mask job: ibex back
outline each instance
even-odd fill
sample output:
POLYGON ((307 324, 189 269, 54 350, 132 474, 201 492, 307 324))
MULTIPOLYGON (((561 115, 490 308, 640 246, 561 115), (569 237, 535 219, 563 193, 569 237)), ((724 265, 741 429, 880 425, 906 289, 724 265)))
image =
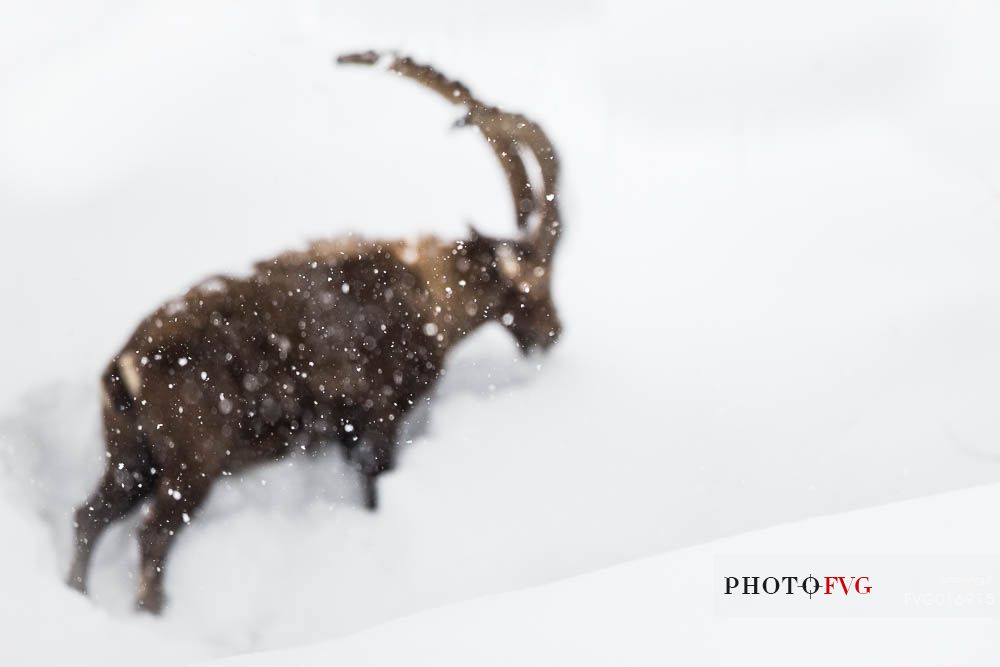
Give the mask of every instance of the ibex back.
POLYGON ((164 565, 171 543, 204 502, 215 480, 256 463, 278 459, 294 450, 339 443, 362 477, 367 507, 377 507, 376 477, 393 466, 399 424, 418 400, 433 388, 450 347, 485 322, 501 321, 524 351, 549 347, 561 332, 549 288, 553 253, 560 234, 557 157, 545 133, 529 119, 482 104, 463 85, 409 59, 370 52, 342 56, 338 62, 373 65, 383 61, 391 71, 415 80, 465 108, 464 123, 478 128, 498 156, 511 188, 519 234, 513 239, 488 238, 471 231, 469 238, 449 242, 428 236, 417 242, 334 239, 260 263, 247 278, 216 277, 158 309, 143 321, 103 374, 106 470, 94 493, 75 511, 76 549, 68 584, 85 591, 91 551, 104 530, 149 497, 152 503, 139 534, 141 569, 137 605, 154 613, 162 609, 164 565), (539 181, 533 183, 524 159, 536 162, 539 181))

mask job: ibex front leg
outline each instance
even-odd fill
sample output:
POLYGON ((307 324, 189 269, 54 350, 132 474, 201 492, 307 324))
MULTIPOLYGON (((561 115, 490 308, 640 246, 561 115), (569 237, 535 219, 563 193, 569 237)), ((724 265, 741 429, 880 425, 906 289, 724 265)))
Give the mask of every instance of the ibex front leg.
POLYGON ((363 430, 358 443, 354 450, 354 459, 359 469, 363 488, 365 505, 370 511, 378 508, 378 497, 376 487, 376 479, 381 473, 391 469, 394 465, 397 433, 397 428, 386 428, 381 423, 379 428, 368 428, 363 430))

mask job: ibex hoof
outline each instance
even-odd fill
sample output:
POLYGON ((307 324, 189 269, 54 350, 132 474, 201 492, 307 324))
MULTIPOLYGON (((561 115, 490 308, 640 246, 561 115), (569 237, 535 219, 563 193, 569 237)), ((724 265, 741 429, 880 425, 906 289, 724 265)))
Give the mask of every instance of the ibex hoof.
POLYGON ((77 591, 82 594, 87 595, 87 586, 84 577, 75 573, 71 573, 66 580, 66 585, 72 589, 77 591))
POLYGON ((137 599, 136 606, 137 611, 143 612, 155 615, 160 615, 164 605, 164 596, 162 591, 149 590, 151 591, 142 591, 137 599))

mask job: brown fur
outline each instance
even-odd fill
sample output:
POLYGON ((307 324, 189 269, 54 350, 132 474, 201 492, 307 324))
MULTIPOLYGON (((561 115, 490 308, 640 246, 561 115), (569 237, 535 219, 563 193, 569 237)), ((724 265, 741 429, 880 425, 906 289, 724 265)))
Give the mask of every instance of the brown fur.
MULTIPOLYGON (((218 478, 294 451, 338 441, 358 469, 365 484, 367 507, 377 507, 375 478, 393 466, 399 425, 414 404, 432 389, 452 345, 487 321, 502 321, 524 350, 549 347, 561 329, 549 291, 551 259, 558 233, 555 152, 538 126, 520 116, 482 105, 460 83, 448 81, 433 69, 396 56, 389 67, 466 106, 466 121, 480 128, 495 149, 511 184, 521 239, 499 240, 473 233, 464 240, 370 241, 350 237, 327 241, 259 263, 249 278, 214 277, 158 309, 141 323, 103 375, 107 468, 93 495, 76 511, 76 555, 69 576, 70 585, 85 590, 91 551, 104 529, 149 497, 152 505, 140 532, 141 567, 138 604, 143 610, 158 612, 163 604, 162 575, 173 537, 191 520, 218 478), (531 154, 541 167, 542 184, 532 186, 520 153, 531 154), (536 229, 528 231, 527 213, 538 216, 536 229)), ((342 61, 374 65, 377 54, 347 56, 342 61)))

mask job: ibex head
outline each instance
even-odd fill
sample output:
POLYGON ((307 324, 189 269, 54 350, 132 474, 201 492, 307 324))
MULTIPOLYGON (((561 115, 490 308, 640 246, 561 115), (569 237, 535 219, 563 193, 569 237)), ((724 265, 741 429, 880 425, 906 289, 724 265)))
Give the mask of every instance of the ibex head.
POLYGON ((505 172, 512 194, 518 236, 510 239, 491 238, 472 231, 469 239, 457 245, 457 271, 469 277, 459 276, 477 289, 477 316, 501 322, 511 332, 523 352, 549 347, 559 337, 561 326, 550 290, 552 260, 561 231, 558 188, 559 162, 552 144, 540 126, 522 115, 505 111, 482 103, 462 83, 448 79, 431 66, 419 64, 404 56, 367 51, 339 56, 338 63, 372 65, 383 63, 388 70, 416 81, 436 92, 452 103, 465 107, 466 112, 459 124, 478 128, 493 150, 505 172), (533 179, 526 160, 536 174, 533 179))

